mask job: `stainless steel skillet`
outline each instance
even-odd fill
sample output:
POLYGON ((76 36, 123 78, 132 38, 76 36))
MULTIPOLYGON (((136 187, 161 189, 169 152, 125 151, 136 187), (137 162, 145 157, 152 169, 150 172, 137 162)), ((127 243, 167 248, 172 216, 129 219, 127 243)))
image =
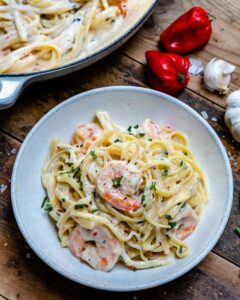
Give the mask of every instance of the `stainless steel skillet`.
POLYGON ((35 82, 54 78, 65 75, 70 73, 84 68, 90 65, 106 56, 115 50, 128 40, 143 24, 147 19, 153 11, 157 4, 158 4, 159 0, 150 0, 149 5, 140 18, 121 35, 115 40, 98 51, 84 58, 69 64, 56 68, 44 71, 32 73, 11 74, 7 75, 7 74, 0 75, 0 109, 6 109, 10 107, 14 104, 24 88, 31 84, 35 82))

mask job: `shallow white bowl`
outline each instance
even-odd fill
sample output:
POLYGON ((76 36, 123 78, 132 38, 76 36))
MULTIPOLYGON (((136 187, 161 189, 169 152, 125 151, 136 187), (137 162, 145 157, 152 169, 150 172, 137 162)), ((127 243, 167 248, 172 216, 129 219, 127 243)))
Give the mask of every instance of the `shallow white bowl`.
POLYGON ((29 244, 35 252, 42 260, 59 273, 79 283, 92 287, 106 290, 123 291, 129 291, 150 288, 170 281, 184 274, 198 264, 209 252, 215 245, 223 231, 228 219, 232 204, 233 185, 231 168, 224 148, 215 132, 201 116, 192 109, 178 100, 165 94, 142 88, 134 87, 108 87, 89 91, 78 95, 58 105, 44 116, 33 128, 25 140, 18 154, 14 167, 11 186, 12 203, 16 219, 22 233, 29 244), (191 248, 191 254, 185 259, 175 259, 172 264, 162 267, 134 272, 123 266, 119 265, 107 273, 94 270, 71 255, 69 250, 61 248, 55 228, 47 214, 43 212, 40 208, 45 192, 41 184, 41 169, 48 151, 51 140, 55 137, 60 137, 63 141, 68 142, 74 130, 79 124, 90 121, 98 110, 107 110, 114 121, 127 127, 131 124, 142 123, 145 118, 149 117, 161 124, 169 125, 182 131, 188 136, 191 148, 203 170, 206 174, 210 193, 209 201, 205 207, 201 220, 196 230, 187 240, 191 248))

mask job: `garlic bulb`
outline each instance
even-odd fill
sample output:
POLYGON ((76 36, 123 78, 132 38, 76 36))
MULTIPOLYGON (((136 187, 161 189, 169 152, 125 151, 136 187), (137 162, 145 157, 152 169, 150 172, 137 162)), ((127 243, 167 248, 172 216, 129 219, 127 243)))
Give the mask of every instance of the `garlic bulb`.
POLYGON ((228 96, 227 101, 227 106, 225 116, 225 122, 235 140, 238 140, 236 141, 240 142, 240 90, 238 90, 233 92, 228 96))
POLYGON ((204 83, 206 88, 211 91, 217 91, 221 94, 223 94, 227 93, 229 84, 231 79, 231 73, 235 70, 235 66, 223 60, 215 58, 214 58, 210 61, 209 61, 204 71, 204 83))

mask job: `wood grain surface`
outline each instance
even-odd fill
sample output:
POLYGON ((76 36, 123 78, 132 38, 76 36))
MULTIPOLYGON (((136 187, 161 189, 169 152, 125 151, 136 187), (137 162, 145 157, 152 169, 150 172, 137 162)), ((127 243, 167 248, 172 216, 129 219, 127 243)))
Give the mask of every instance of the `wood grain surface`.
POLYGON ((0 186, 6 186, 6 190, 0 193, 0 299, 124 299, 130 300, 151 299, 240 299, 240 239, 234 231, 235 226, 240 226, 240 145, 233 140, 226 127, 223 120, 226 96, 221 97, 204 89, 201 76, 192 76, 188 88, 177 96, 179 100, 184 102, 200 113, 205 111, 208 116, 208 122, 215 130, 221 139, 229 155, 234 177, 234 200, 230 218, 223 234, 212 252, 195 268, 180 278, 172 282, 150 290, 130 293, 112 293, 91 289, 72 282, 56 273, 47 266, 33 253, 24 240, 15 221, 12 210, 10 198, 10 182, 12 169, 19 147, 30 130, 43 115, 59 103, 80 92, 98 87, 116 85, 128 85, 147 86, 145 75, 145 61, 144 54, 145 50, 158 48, 159 33, 179 15, 194 5, 200 5, 207 9, 213 20, 213 35, 209 44, 205 47, 188 56, 201 59, 204 64, 213 57, 223 58, 237 66, 230 85, 231 91, 240 87, 240 33, 240 0, 219 0, 215 1, 199 0, 162 0, 152 16, 143 27, 127 44, 111 55, 94 65, 83 70, 58 79, 36 84, 25 90, 15 106, 8 110, 0 111, 0 186))

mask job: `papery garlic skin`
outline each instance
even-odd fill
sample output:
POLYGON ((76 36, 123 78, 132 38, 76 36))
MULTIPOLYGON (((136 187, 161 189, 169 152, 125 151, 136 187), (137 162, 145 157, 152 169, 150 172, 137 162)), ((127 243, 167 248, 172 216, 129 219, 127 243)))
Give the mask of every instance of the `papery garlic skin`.
POLYGON ((235 70, 235 66, 221 59, 214 58, 210 61, 209 61, 204 71, 204 84, 206 88, 210 91, 217 91, 221 94, 226 94, 228 91, 228 87, 231 80, 231 75, 234 71, 235 70))
POLYGON ((233 92, 228 96, 227 101, 227 106, 225 114, 225 122, 227 126, 232 134, 232 135, 236 141, 240 142, 240 90, 238 90, 233 92))
POLYGON ((190 58, 189 57, 190 65, 188 72, 193 75, 197 75, 202 74, 204 69, 202 61, 198 59, 190 58))

